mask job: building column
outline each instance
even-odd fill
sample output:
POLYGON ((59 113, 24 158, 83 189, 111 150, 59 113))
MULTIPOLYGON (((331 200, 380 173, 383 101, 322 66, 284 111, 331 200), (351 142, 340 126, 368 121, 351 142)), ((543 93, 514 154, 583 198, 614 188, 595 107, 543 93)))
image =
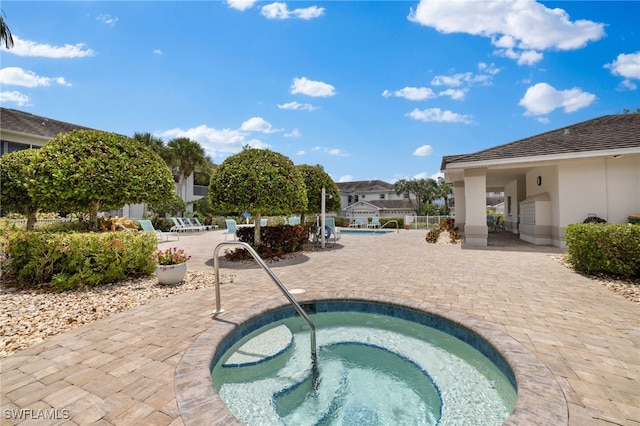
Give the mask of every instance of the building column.
POLYGON ((454 181, 453 184, 453 189, 455 204, 455 225, 458 229, 461 234, 464 234, 465 219, 466 211, 466 207, 465 190, 464 181, 454 181))
POLYGON ((481 168, 477 169, 465 169, 464 174, 464 190, 466 203, 465 210, 465 226, 464 228, 465 242, 468 246, 487 246, 488 228, 486 222, 486 169, 481 168))

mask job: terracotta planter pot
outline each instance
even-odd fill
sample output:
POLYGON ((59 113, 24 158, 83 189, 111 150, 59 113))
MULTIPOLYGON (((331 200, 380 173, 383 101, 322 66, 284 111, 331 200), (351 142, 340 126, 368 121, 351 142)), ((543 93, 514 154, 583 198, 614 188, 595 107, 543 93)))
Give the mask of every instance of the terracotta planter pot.
POLYGON ((183 281, 187 270, 187 263, 185 262, 180 264, 174 265, 156 265, 156 274, 158 278, 160 284, 169 285, 177 284, 183 281))

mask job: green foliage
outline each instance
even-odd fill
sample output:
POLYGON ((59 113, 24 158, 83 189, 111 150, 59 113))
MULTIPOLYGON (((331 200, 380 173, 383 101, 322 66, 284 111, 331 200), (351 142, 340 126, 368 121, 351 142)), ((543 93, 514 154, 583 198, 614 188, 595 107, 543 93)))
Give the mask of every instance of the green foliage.
POLYGON ((565 235, 567 246, 567 259, 577 271, 588 273, 604 272, 624 276, 640 276, 640 226, 626 225, 586 223, 588 224, 570 224, 565 231, 565 235))
POLYGON ((326 173, 321 165, 312 166, 304 164, 295 167, 300 171, 305 184, 307 195, 307 206, 306 211, 298 210, 295 212, 304 213, 321 213, 322 189, 324 186, 326 192, 325 211, 330 212, 335 212, 339 211, 341 207, 340 196, 340 192, 337 186, 331 177, 326 173))
POLYGON ((221 214, 232 213, 250 212, 254 215, 285 214, 301 210, 305 211, 307 207, 307 197, 305 185, 302 176, 290 159, 283 155, 269 150, 255 149, 245 149, 239 153, 229 157, 213 171, 208 194, 213 210, 221 214))
POLYGON ((90 286, 119 281, 131 276, 147 275, 153 272, 155 267, 153 259, 157 245, 157 237, 149 233, 112 232, 104 233, 55 233, 36 231, 13 231, 4 233, 0 238, 8 260, 2 264, 3 273, 9 279, 16 279, 20 284, 35 285, 47 282, 58 291, 84 286, 90 286))
POLYGON ((186 208, 185 202, 180 197, 174 194, 168 200, 149 204, 149 208, 152 212, 158 216, 163 217, 167 215, 173 216, 177 216, 180 212, 184 212, 186 208))
POLYGON ((91 130, 82 130, 59 134, 40 149, 40 161, 37 170, 37 178, 30 185, 29 192, 31 196, 40 200, 52 211, 70 211, 89 212, 91 225, 97 226, 97 210, 110 210, 119 208, 125 204, 159 202, 168 199, 174 192, 174 180, 162 159, 149 148, 127 137, 113 133, 91 130))
MULTIPOLYGON (((302 250, 304 243, 308 241, 310 229, 308 226, 300 225, 281 225, 277 226, 261 227, 261 244, 256 249, 255 245, 253 229, 249 228, 238 228, 237 235, 239 241, 245 242, 253 246, 259 255, 264 259, 279 257, 302 250)), ((238 260, 250 258, 250 255, 243 249, 238 249, 224 255, 229 260, 238 260)))
POLYGON ((38 198, 31 195, 29 189, 33 182, 37 180, 36 167, 39 161, 39 150, 33 149, 25 149, 3 155, 0 159, 0 205, 5 212, 18 212, 23 214, 28 217, 27 229, 31 229, 34 227, 37 213, 42 208, 42 203, 38 198))

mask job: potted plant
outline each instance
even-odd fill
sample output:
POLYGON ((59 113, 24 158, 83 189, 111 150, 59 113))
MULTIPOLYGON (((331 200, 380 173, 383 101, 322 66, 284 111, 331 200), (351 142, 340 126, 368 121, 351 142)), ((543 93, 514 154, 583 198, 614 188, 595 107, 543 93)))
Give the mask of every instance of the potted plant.
POLYGON ((157 252, 155 256, 156 266, 156 274, 160 284, 170 285, 179 283, 184 280, 187 268, 187 262, 192 256, 187 255, 183 249, 174 248, 170 248, 164 251, 161 250, 157 252))

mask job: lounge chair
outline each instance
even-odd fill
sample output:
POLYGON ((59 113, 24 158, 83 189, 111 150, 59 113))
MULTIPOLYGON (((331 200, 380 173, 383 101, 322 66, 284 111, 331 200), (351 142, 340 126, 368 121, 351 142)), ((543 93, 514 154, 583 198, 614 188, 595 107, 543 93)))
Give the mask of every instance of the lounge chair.
POLYGON ((288 220, 288 225, 299 225, 300 223, 300 217, 296 216, 291 216, 288 220))
POLYGON ((210 225, 205 225, 201 224, 201 223, 197 217, 194 217, 193 220, 197 226, 201 227, 208 231, 212 229, 212 226, 210 225))
POLYGON ((227 236, 232 235, 234 239, 234 241, 238 239, 236 234, 237 230, 237 224, 235 220, 231 219, 226 219, 225 221, 227 229, 224 233, 225 237, 225 241, 227 238, 227 236))
POLYGON ((152 222, 149 220, 140 220, 138 221, 143 231, 148 232, 154 232, 157 236, 160 243, 165 237, 168 242, 170 236, 176 236, 179 241, 179 234, 172 232, 164 232, 160 230, 156 230, 153 226, 152 222))
POLYGON ((332 239, 334 243, 339 240, 340 240, 341 236, 340 231, 336 226, 335 223, 335 219, 332 217, 326 217, 325 220, 325 227, 328 227, 330 230, 330 234, 331 234, 329 238, 332 239))
POLYGON ((171 217, 171 219, 174 224, 175 225, 171 227, 170 231, 175 232, 186 232, 187 230, 185 225, 179 218, 175 217, 171 217))
POLYGON ((363 221, 364 222, 362 217, 356 217, 353 222, 349 224, 349 227, 355 227, 359 228, 363 225, 363 221))
POLYGON ((367 228, 379 228, 380 226, 379 217, 372 217, 371 222, 367 224, 367 228))
POLYGON ((196 224, 192 219, 188 218, 184 218, 184 221, 188 229, 195 231, 202 232, 206 230, 205 226, 196 224))

